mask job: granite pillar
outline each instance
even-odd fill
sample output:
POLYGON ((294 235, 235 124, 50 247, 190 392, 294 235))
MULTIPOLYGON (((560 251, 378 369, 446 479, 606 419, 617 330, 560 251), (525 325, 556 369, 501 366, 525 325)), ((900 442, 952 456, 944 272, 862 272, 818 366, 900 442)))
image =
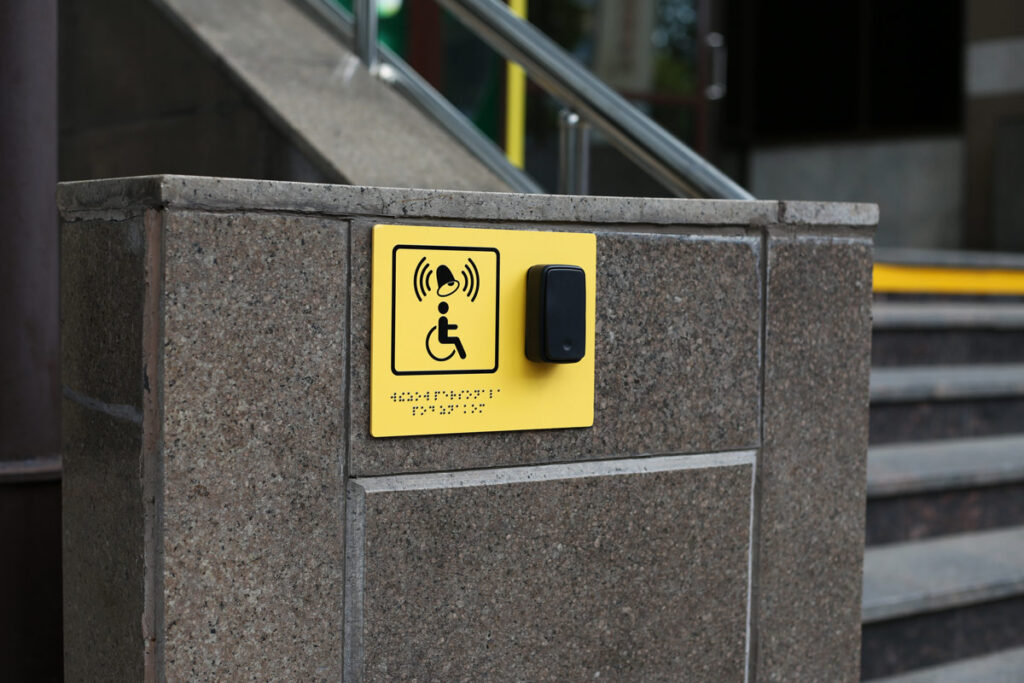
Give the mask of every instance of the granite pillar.
POLYGON ((64 446, 70 478, 65 493, 67 677, 236 678, 310 679, 741 680, 824 676, 855 680, 859 627, 860 539, 863 529, 870 234, 878 212, 862 205, 539 196, 366 188, 164 176, 62 184, 65 420, 64 446), (378 222, 509 229, 589 231, 597 236, 595 419, 592 428, 375 439, 368 432, 371 225, 378 222), (828 610, 796 610, 794 597, 827 603, 828 610))

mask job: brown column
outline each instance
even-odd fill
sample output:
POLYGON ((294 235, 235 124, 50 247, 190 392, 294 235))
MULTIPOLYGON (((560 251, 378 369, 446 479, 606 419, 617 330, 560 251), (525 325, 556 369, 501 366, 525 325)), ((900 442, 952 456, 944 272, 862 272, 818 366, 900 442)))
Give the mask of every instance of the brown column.
POLYGON ((0 0, 0 558, 0 678, 7 680, 61 680, 60 485, 56 456, 59 446, 57 218, 54 195, 57 176, 57 0, 0 0))
POLYGON ((54 196, 57 175, 57 0, 13 0, 0 3, 0 131, 0 331, 0 460, 21 459, 57 451, 59 444, 57 365, 58 329, 57 270, 57 217, 54 196))

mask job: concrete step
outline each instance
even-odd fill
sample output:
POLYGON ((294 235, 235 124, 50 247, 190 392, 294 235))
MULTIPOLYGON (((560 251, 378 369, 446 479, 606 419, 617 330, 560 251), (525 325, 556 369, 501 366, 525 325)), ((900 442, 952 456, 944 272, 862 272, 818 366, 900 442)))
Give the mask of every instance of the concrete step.
POLYGON ((984 486, 1024 481, 1024 433, 1000 436, 898 444, 872 447, 868 452, 867 489, 869 499, 928 492, 984 486))
POLYGON ((955 535, 930 540, 902 543, 867 549, 865 554, 862 605, 862 675, 867 678, 887 676, 1013 647, 1024 646, 1024 587, 1024 526, 1006 529, 955 535))
POLYGON ((996 652, 988 655, 970 658, 943 665, 926 668, 895 676, 871 679, 873 683, 1024 683, 1024 646, 996 652))
POLYGON ((965 329, 1024 330, 1024 303, 999 301, 981 303, 977 302, 875 301, 872 308, 874 330, 940 330, 965 329))
POLYGON ((973 364, 967 365, 917 366, 873 369, 871 375, 870 397, 873 404, 884 403, 901 403, 942 400, 1010 398, 1024 397, 1024 364, 973 364))
POLYGON ((871 448, 868 455, 868 501, 866 517, 866 541, 869 546, 1024 524, 1024 434, 879 446, 871 448))
POLYGON ((977 364, 963 365, 917 366, 873 369, 871 377, 871 414, 870 439, 875 444, 1016 433, 1024 426, 1024 364, 977 364))
POLYGON ((942 249, 925 249, 909 247, 875 247, 874 254, 876 263, 907 265, 964 268, 1009 270, 1024 270, 1024 254, 1012 252, 994 252, 942 249))
MULTIPOLYGON (((505 191, 510 187, 437 123, 383 79, 371 74, 330 26, 296 3, 277 0, 220 0, 213 2, 190 0, 158 0, 154 3, 226 74, 284 135, 332 182, 375 186, 505 191)), ((131 60, 135 55, 125 54, 121 60, 131 60)))
POLYGON ((867 624, 997 600, 1024 594, 1024 526, 1006 529, 955 535, 929 540, 896 544, 869 549, 865 552, 862 606, 862 621, 867 624))
POLYGON ((876 367, 889 367, 903 365, 960 364, 971 363, 1024 363, 1024 304, 1017 302, 875 301, 873 305, 873 326, 872 365, 876 367))

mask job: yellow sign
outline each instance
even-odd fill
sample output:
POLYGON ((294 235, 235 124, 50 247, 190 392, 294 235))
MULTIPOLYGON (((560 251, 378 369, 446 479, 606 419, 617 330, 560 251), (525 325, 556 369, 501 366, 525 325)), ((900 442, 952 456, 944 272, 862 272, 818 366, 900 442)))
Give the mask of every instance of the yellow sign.
POLYGON ((371 357, 371 434, 375 437, 592 426, 593 422, 594 387, 594 314, 596 286, 596 242, 594 234, 415 226, 377 225, 373 230, 371 357), (526 280, 529 267, 541 264, 573 265, 583 268, 586 279, 586 345, 583 359, 576 363, 535 363, 526 358, 526 280))

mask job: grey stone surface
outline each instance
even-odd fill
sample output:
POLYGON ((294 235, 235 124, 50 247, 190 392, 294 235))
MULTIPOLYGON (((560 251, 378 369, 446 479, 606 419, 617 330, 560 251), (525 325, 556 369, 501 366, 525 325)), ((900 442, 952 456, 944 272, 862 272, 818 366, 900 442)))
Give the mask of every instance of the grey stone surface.
POLYGON ((163 373, 163 525, 162 529, 165 671, 167 679, 337 679, 341 674, 343 398, 346 259, 346 223, 309 217, 168 212, 166 217, 163 373))
POLYGON ((174 111, 179 115, 196 109, 201 101, 212 109, 242 100, 241 94, 223 73, 213 67, 211 61, 195 49, 185 34, 173 26, 152 3, 141 3, 130 0, 63 0, 59 17, 61 39, 60 62, 60 125, 63 132, 72 133, 118 124, 158 119, 174 111), (147 74, 154 80, 149 86, 139 77, 147 74))
POLYGON ((217 59, 228 67, 238 80, 305 153, 352 183, 405 187, 429 186, 454 189, 503 190, 507 187, 459 143, 382 81, 370 75, 355 55, 293 3, 280 0, 223 0, 213 3, 202 0, 160 0, 160 4, 217 59))
MULTIPOLYGON (((994 249, 1020 252, 1024 247, 1024 238, 1020 233, 1020 217, 1024 211, 1024 197, 1019 190, 1020 179, 1024 177, 1024 123, 1018 118, 1008 117, 997 124, 993 142, 992 181, 993 187, 991 191, 993 245, 994 249)), ((1020 54, 1024 54, 1024 49, 1018 48, 1020 54)))
POLYGON ((955 302, 876 302, 872 305, 873 327, 877 329, 921 330, 926 329, 962 329, 1016 330, 1024 329, 1024 303, 984 302, 959 303, 955 302))
POLYGON ((145 376, 143 368, 147 289, 145 252, 148 242, 146 226, 160 221, 157 211, 149 211, 128 221, 63 224, 61 230, 61 367, 65 398, 62 410, 62 498, 65 665, 70 680, 141 679, 146 668, 147 635, 153 616, 146 608, 150 593, 146 576, 146 535, 152 521, 146 494, 152 471, 145 466, 143 420, 145 376))
MULTIPOLYGON (((947 327, 919 328, 885 328, 875 327, 872 337, 872 368, 924 365, 956 365, 980 363, 985 364, 1003 363, 1010 364, 1024 364, 1024 324, 1015 327, 1013 320, 1008 317, 998 321, 984 318, 984 312, 979 317, 979 327, 954 327, 957 323, 951 321, 947 327), (994 326, 984 328, 987 323, 994 326), (1000 328, 994 325, 1007 325, 1000 328)), ((941 320, 935 320, 935 324, 945 324, 941 320)))
POLYGON ((877 368, 872 370, 870 394, 873 403, 1018 397, 1024 395, 1024 364, 972 364, 968 366, 934 366, 877 368))
POLYGON ((663 458, 498 470, 448 475, 414 475, 350 480, 350 517, 359 517, 363 542, 350 544, 349 563, 363 570, 362 595, 348 593, 346 599, 361 604, 361 621, 348 622, 349 652, 347 680, 428 680, 743 680, 745 667, 752 452, 738 454, 663 458))
POLYGON ((1006 649, 1024 646, 1024 634, 1020 627, 1024 596, 864 625, 863 634, 862 674, 866 680, 950 663, 956 660, 975 657, 1006 649))
POLYGON ((1020 647, 959 661, 949 664, 922 669, 905 674, 883 678, 873 679, 875 683, 1024 683, 1024 647, 1020 647))
POLYGON ((62 507, 64 658, 66 680, 144 680, 146 644, 142 627, 146 594, 144 545, 145 525, 141 472, 142 424, 116 418, 65 399, 62 406, 62 446, 63 458, 62 507))
POLYGON ((171 175, 62 183, 58 189, 58 203, 65 214, 99 211, 123 211, 155 206, 216 210, 273 210, 349 216, 356 215, 450 219, 471 218, 482 221, 521 221, 559 223, 635 224, 641 226, 760 226, 777 219, 780 204, 775 201, 712 200, 708 199, 665 199, 474 192, 453 192, 444 190, 365 187, 171 175))
POLYGON ((331 178, 314 167, 270 126, 254 108, 242 103, 213 110, 165 116, 145 121, 116 124, 65 135, 61 142, 62 172, 66 178, 75 179, 110 177, 151 173, 163 170, 184 173, 234 177, 284 178, 292 180, 324 181, 331 178))
POLYGON ((152 173, 172 173, 312 181, 343 180, 326 168, 314 168, 274 122, 258 108, 250 95, 230 79, 226 69, 195 47, 193 40, 156 7, 156 3, 130 0, 62 0, 60 14, 60 178, 65 179, 88 179, 152 173))
POLYGON ((931 442, 917 442, 872 447, 868 453, 867 487, 868 497, 880 497, 1024 481, 1024 436, 1015 434, 1007 436, 994 436, 969 439, 954 439, 931 442))
MULTIPOLYGON (((110 326, 131 328, 100 348, 125 377, 107 378, 89 363, 67 366, 84 385, 68 389, 69 421, 82 411, 136 430, 90 472, 88 452, 68 468, 76 510, 106 506, 101 514, 66 517, 79 546, 93 542, 67 576, 94 583, 68 592, 84 600, 73 618, 88 626, 91 601, 113 599, 94 614, 131 623, 92 653, 76 633, 81 661, 115 658, 124 678, 211 679, 338 679, 345 647, 349 677, 363 666, 368 678, 570 678, 738 680, 748 672, 763 679, 855 679, 859 626, 866 434, 871 229, 830 224, 763 227, 779 217, 779 203, 553 197, 349 187, 157 176, 63 185, 58 191, 68 236, 108 246, 73 244, 73 251, 127 263, 105 280, 89 258, 66 252, 68 272, 97 291, 92 298, 68 297, 71 341, 90 334, 90 306, 110 326), (367 428, 370 224, 384 221, 516 229, 595 231, 598 274, 596 417, 593 429, 369 440, 367 428), (103 298, 122 280, 137 282, 143 280, 142 327, 103 298), (145 234, 138 256, 119 241, 141 218, 145 234), (753 452, 703 454, 759 447, 755 496, 753 452), (346 463, 351 469, 349 513, 344 513, 346 463), (99 578, 127 589, 107 596, 99 578), (110 504, 96 492, 105 484, 114 491, 110 504)), ((82 444, 114 439, 68 422, 82 444)), ((116 292, 112 302, 138 298, 137 285, 116 292)))
POLYGON ((980 603, 1024 594, 1024 526, 1005 529, 947 536, 935 539, 868 548, 864 557, 863 622, 872 623, 922 613, 980 603))
POLYGON ((1010 527, 1024 524, 1024 480, 970 488, 950 488, 880 497, 870 495, 866 515, 866 543, 867 547, 943 536, 953 534, 1010 527))
MULTIPOLYGON (((599 231, 597 235, 597 283, 594 428, 376 439, 369 436, 370 227, 361 220, 352 229, 351 394, 350 472, 358 476, 618 457, 623 454, 689 453, 752 447, 758 443, 757 420, 759 309, 759 239, 753 237, 724 239, 710 234, 686 236, 599 231)), ((555 229, 559 226, 531 225, 531 229, 555 229)))
POLYGON ((759 461, 758 568, 755 611, 755 672, 758 680, 857 680, 859 668, 861 563, 863 549, 870 333, 871 241, 794 236, 769 229, 763 403, 763 445, 759 461))
POLYGON ((951 134, 946 136, 891 138, 875 140, 827 141, 821 143, 761 146, 750 150, 748 187, 755 196, 800 200, 823 199, 877 203, 881 210, 876 243, 894 246, 927 246, 937 249, 960 248, 964 209, 965 144, 960 136, 951 134))
POLYGON ((143 385, 142 364, 142 336, 145 281, 143 252, 146 242, 142 216, 127 221, 66 223, 61 228, 61 353, 62 383, 72 390, 107 403, 129 405, 141 410, 143 385))
POLYGON ((928 400, 920 402, 873 403, 870 409, 870 440, 875 444, 989 436, 999 434, 1015 434, 1021 432, 1021 416, 1024 412, 1024 395, 990 399, 971 398, 960 400, 928 400))
POLYGON ((819 226, 876 226, 879 220, 878 205, 866 203, 845 203, 810 201, 779 201, 780 209, 779 222, 785 224, 819 226))

